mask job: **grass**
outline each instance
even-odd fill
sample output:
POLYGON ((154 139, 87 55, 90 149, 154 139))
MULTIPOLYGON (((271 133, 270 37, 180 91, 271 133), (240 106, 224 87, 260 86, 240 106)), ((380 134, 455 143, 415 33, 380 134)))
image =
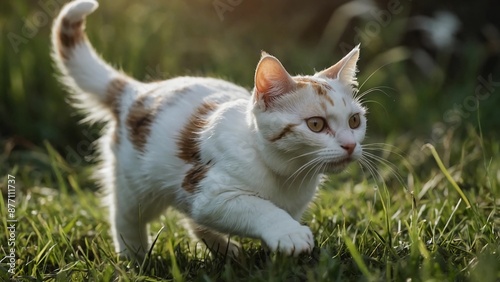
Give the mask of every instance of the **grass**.
MULTIPOLYGON (((410 6, 406 10, 396 16, 375 36, 361 44, 360 77, 364 91, 377 87, 381 91, 367 95, 369 128, 367 143, 382 143, 374 153, 382 160, 375 176, 353 164, 347 173, 330 176, 302 221, 313 230, 316 242, 314 254, 293 258, 265 252, 257 241, 241 238, 243 253, 239 260, 212 256, 203 248, 189 242, 186 232, 177 223, 183 218, 172 210, 153 223, 151 235, 157 238, 151 257, 137 265, 117 258, 111 243, 105 208, 101 206, 90 176, 94 163, 91 143, 99 136, 100 127, 76 126, 80 117, 64 102, 66 95, 54 77, 49 56, 50 21, 38 28, 36 33, 16 51, 5 37, 0 38, 0 91, 0 186, 2 190, 0 204, 0 259, 9 254, 8 189, 9 174, 15 177, 16 203, 15 260, 14 279, 22 281, 365 281, 500 281, 500 145, 498 141, 498 95, 489 95, 487 100, 476 101, 474 109, 467 105, 480 83, 476 77, 493 75, 494 83, 486 88, 498 93, 497 65, 490 73, 482 73, 487 48, 475 40, 465 40, 461 43, 459 56, 437 49, 433 67, 425 71, 418 69, 411 58, 418 51, 403 44, 410 6), (453 110, 458 106, 469 108, 458 116, 453 110), (436 147, 434 152, 424 145, 430 141, 436 147)), ((204 1, 174 1, 162 3, 152 0, 132 4, 124 0, 100 2, 101 6, 89 19, 87 26, 89 37, 105 58, 139 79, 152 80, 187 74, 223 77, 250 88, 260 49, 279 57, 292 74, 307 73, 327 67, 341 57, 340 43, 352 43, 353 29, 348 27, 344 36, 320 38, 321 45, 301 41, 298 32, 314 34, 302 24, 316 15, 311 4, 303 7, 300 18, 288 19, 288 10, 282 14, 263 12, 280 10, 278 1, 260 2, 244 1, 221 22, 214 11, 212 3, 204 1), (244 16, 248 10, 255 16, 244 16)), ((13 32, 22 36, 24 21, 45 10, 39 4, 22 1, 3 1, 0 10, 0 30, 2 34, 13 32)), ((4 258, 0 263, 0 281, 7 281, 9 266, 4 258)), ((368 17, 363 21, 354 21, 355 27, 363 28, 373 20, 368 17)))
MULTIPOLYGON (((304 218, 304 223, 310 226, 315 236, 316 247, 312 255, 291 258, 266 252, 257 241, 242 238, 244 252, 238 260, 211 256, 205 249, 188 242, 186 231, 177 225, 182 216, 171 210, 153 224, 152 231, 157 238, 151 257, 138 265, 120 259, 114 254, 104 207, 99 207, 99 198, 94 192, 81 187, 78 173, 64 171, 67 165, 62 157, 48 144, 40 152, 51 165, 50 177, 44 179, 26 178, 26 167, 12 167, 8 174, 16 177, 16 257, 15 278, 24 281, 42 280, 55 281, 170 281, 343 281, 347 280, 380 281, 477 281, 486 282, 500 279, 498 264, 500 257, 499 177, 500 163, 497 159, 483 157, 499 155, 498 143, 481 142, 472 134, 449 153, 451 164, 445 170, 438 167, 431 155, 424 150, 425 160, 419 165, 410 164, 407 159, 390 155, 386 157, 405 182, 399 183, 387 166, 381 166, 379 172, 387 181, 381 182, 364 176, 362 171, 354 165, 347 173, 333 176, 326 182, 319 195, 304 218), (459 183, 463 198, 456 189, 454 182, 459 183), (464 202, 464 196, 471 202, 470 209, 464 202), (47 187, 60 187, 59 191, 47 187)), ((0 239, 0 245, 5 253, 9 234, 5 201, 0 201, 0 207, 3 230, 0 239)), ((8 265, 1 264, 0 279, 7 280, 8 265)), ((8 179, 4 177, 1 182, 4 187, 8 179)), ((393 143, 402 149, 405 144, 393 143)))

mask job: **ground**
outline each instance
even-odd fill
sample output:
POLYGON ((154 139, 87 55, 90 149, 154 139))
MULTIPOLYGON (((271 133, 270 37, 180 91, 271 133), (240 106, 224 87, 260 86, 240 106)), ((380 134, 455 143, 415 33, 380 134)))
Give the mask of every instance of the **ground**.
MULTIPOLYGON (((46 154, 40 152, 39 159, 50 163, 55 178, 38 179, 39 184, 26 177, 27 167, 14 166, 2 180, 2 185, 7 185, 11 179, 10 194, 4 194, 0 206, 3 230, 0 242, 3 252, 9 255, 8 240, 14 233, 15 245, 14 276, 21 280, 76 281, 80 280, 107 281, 117 279, 121 281, 210 281, 214 280, 235 281, 332 281, 358 280, 379 281, 425 281, 434 280, 457 281, 498 281, 500 274, 499 215, 499 161, 490 157, 499 154, 498 144, 480 141, 479 136, 471 136, 462 142, 462 147, 453 147, 446 169, 440 170, 428 147, 421 148, 423 157, 420 164, 411 164, 408 159, 386 151, 382 156, 391 163, 387 166, 381 165, 379 171, 383 182, 353 164, 347 172, 333 176, 324 184, 303 220, 313 231, 316 244, 313 254, 290 258, 265 251, 258 241, 238 238, 243 244, 243 253, 239 259, 210 255, 205 248, 191 244, 186 233, 178 223, 183 217, 174 211, 169 211, 153 224, 152 235, 157 239, 150 257, 137 265, 129 261, 121 260, 114 254, 104 207, 100 207, 98 194, 79 186, 78 174, 70 172, 63 158, 47 144, 46 154), (11 224, 7 219, 16 219, 15 230, 8 228, 11 224), (7 208, 9 195, 15 202, 7 208), (461 190, 453 187, 456 180, 461 190)), ((7 279, 9 266, 4 259, 0 279, 7 279)))

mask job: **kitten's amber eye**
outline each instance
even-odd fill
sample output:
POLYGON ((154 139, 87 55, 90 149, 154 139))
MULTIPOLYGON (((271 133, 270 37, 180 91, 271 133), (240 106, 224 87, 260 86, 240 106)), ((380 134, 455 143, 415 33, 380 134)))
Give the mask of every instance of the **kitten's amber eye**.
POLYGON ((355 129, 359 127, 360 125, 360 116, 359 114, 355 114, 351 116, 349 120, 349 125, 351 129, 355 129))
POLYGON ((306 120, 308 126, 310 130, 317 133, 322 131, 324 130, 326 125, 326 121, 322 118, 318 117, 313 117, 306 120))

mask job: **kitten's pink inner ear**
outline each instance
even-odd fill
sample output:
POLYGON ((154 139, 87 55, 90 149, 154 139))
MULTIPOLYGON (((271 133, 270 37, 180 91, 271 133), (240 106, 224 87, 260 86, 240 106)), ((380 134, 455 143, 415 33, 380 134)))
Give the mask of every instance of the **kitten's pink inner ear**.
POLYGON ((267 105, 272 99, 274 97, 290 92, 296 88, 296 84, 278 59, 263 52, 262 57, 257 67, 255 77, 256 99, 264 99, 267 105))
POLYGON ((359 58, 359 44, 354 49, 350 51, 347 55, 334 65, 318 73, 317 75, 327 77, 331 79, 335 79, 337 78, 344 83, 353 85, 357 86, 356 73, 357 66, 357 62, 359 58))

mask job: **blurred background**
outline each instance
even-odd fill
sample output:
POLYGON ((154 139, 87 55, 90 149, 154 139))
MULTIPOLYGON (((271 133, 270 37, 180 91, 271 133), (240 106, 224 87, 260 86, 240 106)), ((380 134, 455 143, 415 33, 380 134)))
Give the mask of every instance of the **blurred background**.
MULTIPOLYGON (((440 150, 448 152, 447 147, 456 146, 460 150, 467 137, 481 135, 481 141, 498 145, 500 122, 499 100, 500 86, 499 58, 500 50, 500 2, 493 0, 463 1, 397 0, 317 1, 282 0, 276 1, 224 0, 204 1, 200 0, 166 1, 151 0, 135 1, 100 1, 100 8, 87 20, 87 31, 91 42, 106 60, 138 79, 148 81, 166 79, 181 75, 194 75, 220 77, 252 89, 254 70, 262 50, 277 56, 291 74, 310 74, 333 64, 357 44, 361 44, 359 71, 360 91, 372 91, 366 97, 369 125, 367 142, 385 142, 393 144, 411 164, 417 166, 424 162, 420 149, 423 143, 431 142, 440 150)), ((0 170, 1 176, 14 171, 29 182, 23 185, 49 185, 60 176, 55 171, 78 175, 85 187, 94 187, 87 178, 91 164, 95 162, 92 143, 100 134, 100 125, 91 126, 78 124, 82 116, 66 104, 67 95, 55 77, 50 55, 50 30, 53 19, 65 1, 59 0, 37 1, 1 1, 0 6, 0 170)))

